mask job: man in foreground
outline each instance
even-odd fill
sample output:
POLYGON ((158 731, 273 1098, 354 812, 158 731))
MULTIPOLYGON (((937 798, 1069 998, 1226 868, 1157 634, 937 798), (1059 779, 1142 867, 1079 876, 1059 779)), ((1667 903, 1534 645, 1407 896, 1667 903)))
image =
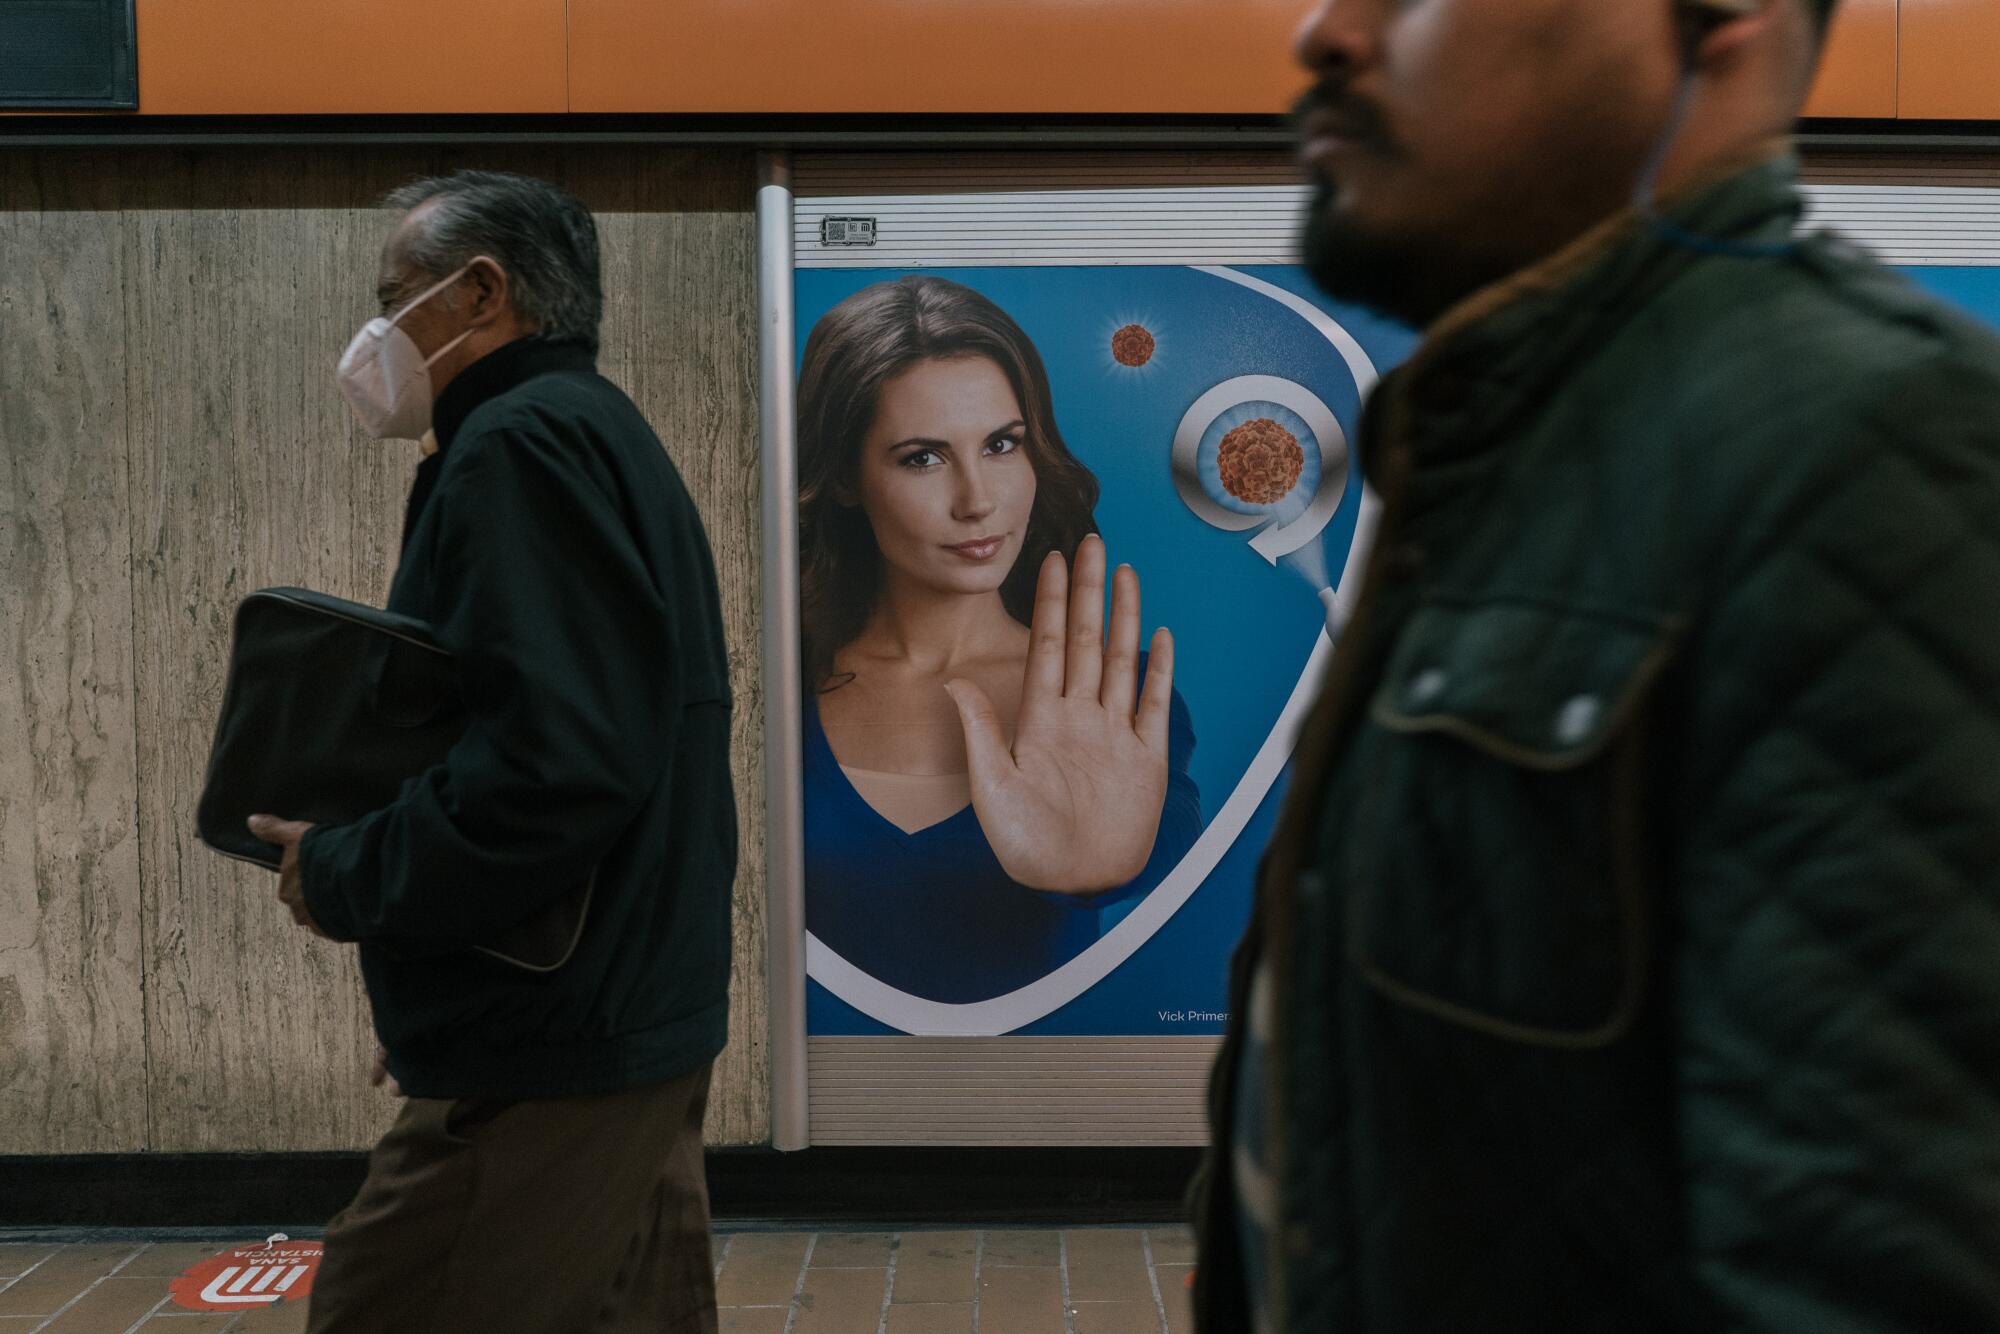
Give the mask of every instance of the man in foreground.
POLYGON ((593 369, 602 301, 595 222, 579 202, 549 184, 519 176, 467 172, 413 184, 390 198, 404 213, 383 251, 378 295, 383 317, 360 333, 341 364, 341 385, 369 434, 414 439, 432 429, 438 448, 419 466, 389 608, 424 619, 453 656, 471 725, 445 763, 405 786, 397 803, 341 828, 255 817, 253 830, 287 849, 280 891, 302 925, 358 945, 387 1071, 410 1101, 374 1153, 361 1194, 330 1226, 309 1320, 315 1334, 400 1330, 712 1332, 716 1327, 701 1131, 711 1064, 724 1042, 736 828, 728 756, 729 699, 716 578, 700 519, 661 443, 627 397, 593 369))
POLYGON ((1214 1149, 1196 1197, 1203 1242, 1195 1305, 1204 1331, 1931 1331, 2000 1329, 2000 615, 2000 343, 1836 241, 1792 239, 1800 205, 1786 136, 1808 89, 1831 0, 1327 0, 1303 29, 1305 159, 1319 187, 1305 239, 1307 264, 1326 291, 1406 318, 1427 336, 1368 404, 1360 452, 1385 507, 1361 596, 1310 724, 1234 978, 1233 1030, 1214 1080, 1214 1149))

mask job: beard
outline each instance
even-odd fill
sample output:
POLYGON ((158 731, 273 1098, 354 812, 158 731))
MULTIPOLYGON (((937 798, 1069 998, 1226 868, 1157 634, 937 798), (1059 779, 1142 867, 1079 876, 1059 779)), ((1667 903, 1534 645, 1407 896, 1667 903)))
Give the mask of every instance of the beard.
MULTIPOLYGON (((1479 253, 1479 235, 1455 237, 1435 226, 1364 224, 1342 197, 1341 181, 1313 167, 1315 187, 1300 239, 1301 261, 1311 279, 1332 298, 1366 307, 1419 330, 1471 293, 1510 272, 1513 265, 1479 253)), ((1309 137, 1316 119, 1327 119, 1389 175, 1408 175, 1415 167, 1379 106, 1354 94, 1336 80, 1323 80, 1298 100, 1293 119, 1309 137)))
MULTIPOLYGON (((1315 284, 1334 299, 1357 304, 1418 328, 1443 310, 1428 294, 1433 263, 1407 233, 1370 229, 1357 222, 1342 204, 1340 182, 1313 168, 1315 188, 1299 243, 1303 265, 1315 284)), ((1385 165, 1397 164, 1402 156, 1380 108, 1353 93, 1337 79, 1323 79, 1299 98, 1292 115, 1304 138, 1310 135, 1316 121, 1330 121, 1385 165)))
POLYGON ((1300 239, 1301 262, 1309 277, 1330 297, 1355 304, 1421 331, 1476 292, 1511 275, 1541 252, 1512 253, 1472 239, 1447 238, 1416 229, 1391 230, 1364 226, 1346 214, 1339 201, 1337 184, 1323 179, 1317 183, 1300 239))
POLYGON ((1301 258, 1307 274, 1320 289, 1334 299, 1362 306, 1418 329, 1445 309, 1426 295, 1428 266, 1424 256, 1396 237, 1371 233, 1342 214, 1337 199, 1337 186, 1323 179, 1317 182, 1300 241, 1301 258))

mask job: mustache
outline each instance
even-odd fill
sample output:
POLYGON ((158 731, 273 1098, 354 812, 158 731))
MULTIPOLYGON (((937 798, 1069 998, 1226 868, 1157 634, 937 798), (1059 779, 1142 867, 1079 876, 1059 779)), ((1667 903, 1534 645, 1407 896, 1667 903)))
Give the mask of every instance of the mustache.
POLYGON ((1338 79, 1321 79, 1297 99, 1291 112, 1293 126, 1303 139, 1319 128, 1332 128, 1344 137, 1384 150, 1394 147, 1386 116, 1376 104, 1356 94, 1338 79))

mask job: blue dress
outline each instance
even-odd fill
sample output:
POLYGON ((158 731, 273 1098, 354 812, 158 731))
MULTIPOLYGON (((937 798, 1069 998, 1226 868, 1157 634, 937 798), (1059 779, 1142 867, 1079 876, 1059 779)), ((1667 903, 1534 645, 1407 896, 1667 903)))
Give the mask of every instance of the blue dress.
POLYGON ((1076 956, 1098 938, 1098 908, 1152 889, 1177 865, 1202 830, 1200 796, 1188 770, 1195 741, 1188 707, 1176 691, 1171 708, 1168 789, 1154 850, 1141 874, 1127 885, 1088 898, 1032 890, 1011 880, 1002 869, 970 807, 911 835, 875 811, 851 785, 829 746, 813 699, 805 701, 803 767, 806 917, 808 929, 818 940, 858 968, 896 989, 937 1002, 964 1003, 989 999, 1026 985, 1076 956))

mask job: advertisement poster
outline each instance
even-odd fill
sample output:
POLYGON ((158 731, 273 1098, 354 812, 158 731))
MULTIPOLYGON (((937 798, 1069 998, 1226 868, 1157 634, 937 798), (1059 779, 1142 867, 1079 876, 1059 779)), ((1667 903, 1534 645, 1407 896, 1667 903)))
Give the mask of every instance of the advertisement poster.
MULTIPOLYGON (((1204 1036, 1225 1025, 1227 960, 1248 919, 1254 869, 1282 799, 1292 740, 1329 647, 1326 618, 1349 565, 1365 494, 1352 444, 1364 393, 1414 345, 1410 333, 1358 309, 1329 303, 1292 267, 1054 266, 903 270, 807 270, 797 273, 801 591, 806 662, 804 780, 809 1033, 815 1036, 926 1035, 1204 1036), (1099 687, 1068 706, 1030 674, 1029 627, 1044 553, 1075 557, 1090 532, 1101 537, 1103 567, 1136 572, 1139 650, 1161 626, 1172 633, 1171 697, 1118 732, 1119 702, 1145 697, 1141 675, 1089 657, 1070 661, 1099 687), (993 709, 993 736, 1037 738, 1033 774, 1018 776, 972 745, 946 679, 970 680, 993 709), (1135 873, 1115 885, 1097 885, 1112 864, 1135 873)), ((1107 591, 1107 627, 1123 603, 1107 591)))

